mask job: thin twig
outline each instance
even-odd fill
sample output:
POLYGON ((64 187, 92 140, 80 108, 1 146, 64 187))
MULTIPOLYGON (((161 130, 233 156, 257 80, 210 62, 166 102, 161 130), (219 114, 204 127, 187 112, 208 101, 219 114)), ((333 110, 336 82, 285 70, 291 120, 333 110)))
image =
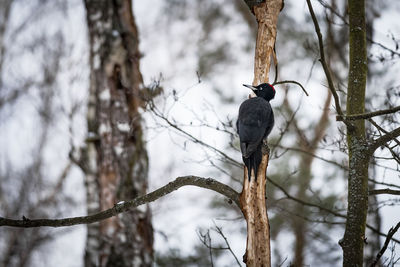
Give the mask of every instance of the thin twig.
MULTIPOLYGON (((389 134, 387 133, 389 132, 384 129, 379 125, 372 119, 371 118, 367 120, 369 121, 369 122, 375 126, 378 130, 384 132, 382 133, 389 134)), ((394 141, 399 145, 400 145, 400 141, 395 138, 395 139, 392 140, 394 141)))
POLYGON ((217 233, 221 235, 221 236, 224 240, 227 247, 227 248, 233 256, 235 259, 237 264, 241 267, 241 265, 238 259, 232 250, 228 241, 226 237, 223 233, 220 227, 217 226, 215 222, 214 223, 217 233))
MULTIPOLYGON (((341 19, 343 23, 347 26, 349 26, 349 24, 345 17, 342 15, 335 9, 331 6, 324 2, 325 1, 318 0, 323 7, 328 9, 339 18, 341 19)), ((395 55, 400 56, 400 53, 382 44, 375 41, 368 36, 366 36, 367 41, 371 42, 370 43, 378 46, 385 50, 389 51, 392 55, 395 55)))
POLYGON ((400 222, 394 227, 395 228, 391 227, 386 237, 385 243, 384 244, 382 248, 377 255, 375 260, 374 261, 370 266, 373 267, 377 264, 379 260, 382 256, 386 250, 390 241, 391 240, 393 236, 397 231, 400 227, 400 222))
POLYGON ((292 111, 292 114, 289 120, 286 120, 286 124, 284 129, 281 133, 278 139, 275 143, 277 145, 273 145, 271 150, 270 155, 274 155, 275 150, 276 148, 280 143, 284 136, 288 131, 289 128, 293 121, 295 121, 295 117, 300 108, 300 104, 293 113, 292 111))
POLYGON ((309 96, 308 92, 305 89, 302 85, 302 84, 296 81, 292 80, 285 80, 283 81, 278 81, 280 82, 273 81, 275 82, 271 85, 283 84, 290 83, 295 84, 301 87, 301 88, 306 95, 309 96))
POLYGON ((315 207, 321 210, 322 211, 324 211, 338 217, 345 218, 346 218, 346 215, 341 214, 337 212, 322 206, 312 203, 310 203, 292 196, 281 186, 270 178, 268 177, 267 176, 267 180, 272 184, 279 189, 285 194, 287 198, 295 201, 301 204, 306 206, 315 207))
POLYGON ((209 244, 208 242, 209 252, 210 256, 211 266, 212 267, 214 266, 213 261, 212 251, 211 238, 208 230, 207 233, 209 244))
POLYGON ((299 152, 310 155, 311 156, 322 161, 329 163, 347 171, 348 169, 348 167, 337 162, 332 160, 329 160, 315 154, 300 148, 291 147, 287 147, 277 144, 271 144, 269 145, 273 147, 277 147, 288 150, 293 151, 299 152))
POLYGON ((373 183, 387 186, 395 187, 400 189, 400 186, 395 184, 387 183, 383 182, 379 182, 371 178, 369 178, 368 181, 373 183))
MULTIPOLYGON (((278 74, 278 64, 277 60, 274 60, 275 70, 275 75, 273 85, 277 84, 278 74)), ((274 47, 273 52, 275 56, 274 55, 274 59, 276 59, 276 49, 274 44, 274 47)))
MULTIPOLYGON (((315 207, 321 210, 331 214, 335 216, 343 218, 347 218, 347 216, 332 210, 319 205, 302 200, 292 196, 281 186, 268 177, 267 178, 268 181, 279 189, 285 194, 287 198, 295 201, 301 204, 306 206, 315 207)), ((375 233, 376 233, 381 236, 387 236, 386 234, 381 232, 377 229, 366 223, 366 227, 375 233)), ((393 241, 399 244, 400 244, 400 240, 393 238, 392 239, 393 241)))
POLYGON ((335 105, 337 112, 340 116, 343 116, 343 112, 342 112, 338 95, 334 86, 332 77, 329 69, 325 59, 323 40, 319 25, 316 17, 311 3, 310 0, 306 0, 309 10, 311 16, 313 21, 316 33, 317 33, 319 46, 320 54, 321 57, 320 60, 321 63, 327 79, 330 91, 331 91, 335 101, 335 105))
POLYGON ((201 243, 207 248, 208 248, 210 259, 211 267, 213 267, 214 266, 212 253, 212 249, 216 249, 212 247, 211 240, 210 232, 208 229, 207 231, 204 235, 201 231, 198 231, 198 235, 201 243))
POLYGON ((153 103, 151 103, 150 108, 154 115, 165 121, 167 124, 177 131, 189 138, 192 142, 197 143, 206 147, 221 155, 222 157, 227 159, 231 164, 240 168, 242 168, 243 165, 234 159, 232 158, 222 151, 206 143, 180 128, 179 126, 172 122, 159 111, 153 103))
POLYGON ((399 127, 389 132, 375 140, 369 147, 369 150, 371 154, 379 147, 390 141, 395 140, 399 135, 400 137, 400 127, 399 127))

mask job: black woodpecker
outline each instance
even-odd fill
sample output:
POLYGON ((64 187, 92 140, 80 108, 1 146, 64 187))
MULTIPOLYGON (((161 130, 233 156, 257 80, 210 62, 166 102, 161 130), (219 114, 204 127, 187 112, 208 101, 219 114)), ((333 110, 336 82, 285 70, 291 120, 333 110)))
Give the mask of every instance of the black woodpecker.
POLYGON ((257 86, 245 85, 242 85, 253 90, 257 97, 254 97, 246 100, 240 105, 237 123, 237 130, 240 140, 240 145, 243 161, 248 170, 248 177, 250 181, 251 171, 253 168, 256 179, 259 164, 261 163, 262 157, 262 140, 269 135, 274 125, 274 114, 269 101, 275 97, 275 90, 273 86, 267 83, 263 83, 257 86))

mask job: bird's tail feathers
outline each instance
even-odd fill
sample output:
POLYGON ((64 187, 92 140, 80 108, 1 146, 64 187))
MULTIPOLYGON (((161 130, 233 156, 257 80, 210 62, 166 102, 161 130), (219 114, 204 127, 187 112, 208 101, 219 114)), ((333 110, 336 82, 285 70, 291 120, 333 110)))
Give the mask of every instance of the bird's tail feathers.
POLYGON ((251 163, 252 155, 251 156, 247 158, 243 157, 243 162, 244 162, 247 169, 248 175, 248 180, 250 181, 252 165, 251 163))
POLYGON ((251 178, 251 170, 255 171, 254 172, 255 178, 257 180, 258 167, 261 162, 262 158, 262 155, 261 146, 259 146, 256 151, 247 158, 243 157, 243 161, 247 167, 248 175, 249 182, 251 178))

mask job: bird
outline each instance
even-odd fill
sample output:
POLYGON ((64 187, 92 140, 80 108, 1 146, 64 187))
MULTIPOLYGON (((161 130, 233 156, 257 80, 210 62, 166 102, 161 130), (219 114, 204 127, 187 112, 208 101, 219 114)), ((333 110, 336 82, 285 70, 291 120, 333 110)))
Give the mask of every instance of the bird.
POLYGON ((238 117, 236 125, 240 141, 240 145, 243 161, 248 171, 248 176, 249 182, 251 177, 251 170, 254 170, 255 179, 257 179, 258 166, 261 162, 262 156, 262 142, 270 133, 274 125, 274 116, 272 108, 269 102, 271 100, 275 97, 275 89, 271 84, 263 83, 256 86, 243 84, 243 86, 251 89, 257 96, 246 100, 240 105, 238 117))

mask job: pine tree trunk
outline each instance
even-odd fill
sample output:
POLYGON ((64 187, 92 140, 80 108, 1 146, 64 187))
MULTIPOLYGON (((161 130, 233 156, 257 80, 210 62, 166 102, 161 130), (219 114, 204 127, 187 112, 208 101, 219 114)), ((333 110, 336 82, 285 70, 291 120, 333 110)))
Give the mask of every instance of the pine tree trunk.
MULTIPOLYGON (((267 267, 271 266, 270 241, 270 233, 266 202, 266 171, 268 164, 268 149, 266 149, 266 142, 263 142, 263 155, 257 175, 257 182, 254 176, 249 180, 247 176, 247 169, 244 170, 244 180, 243 189, 240 198, 241 208, 247 222, 247 246, 244 261, 247 266, 252 266, 267 267)), ((269 71, 273 54, 276 37, 276 28, 278 16, 283 6, 282 0, 276 0, 272 1, 266 1, 251 8, 256 17, 258 24, 257 42, 256 45, 254 75, 253 85, 257 85, 269 81, 269 71)))
MULTIPOLYGON (((349 154, 348 198, 348 205, 346 227, 344 237, 340 243, 343 249, 344 254, 343 261, 343 266, 363 266, 363 254, 365 235, 366 220, 368 205, 368 174, 369 156, 367 143, 365 137, 365 120, 357 120, 347 127, 347 138, 349 154)), ((347 115, 364 113, 366 80, 367 76, 366 30, 365 15, 365 0, 349 0, 349 34, 350 62, 347 101, 347 115)))
MULTIPOLYGON (((144 143, 141 123, 142 119, 138 109, 142 103, 141 96, 142 78, 139 68, 138 34, 132 12, 131 0, 98 1, 92 0, 85 0, 90 46, 90 87, 87 120, 88 120, 88 135, 86 151, 86 170, 87 204, 89 214, 113 207, 117 202, 134 198, 146 193, 147 185, 148 160, 144 143)), ((144 207, 127 212, 93 225, 88 225, 88 231, 85 260, 85 266, 151 266, 153 250, 153 234, 150 211, 148 205, 144 207)))

